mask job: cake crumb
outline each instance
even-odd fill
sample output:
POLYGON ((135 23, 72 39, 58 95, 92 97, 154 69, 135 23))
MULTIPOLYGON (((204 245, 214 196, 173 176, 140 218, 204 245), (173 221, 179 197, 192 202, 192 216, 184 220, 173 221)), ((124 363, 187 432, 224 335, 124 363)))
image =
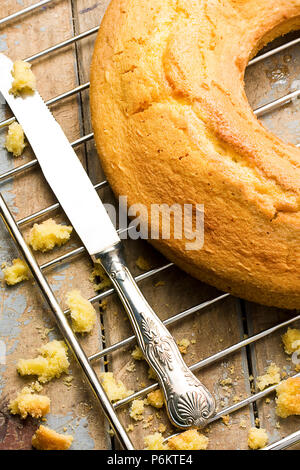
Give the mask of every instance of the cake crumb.
POLYGON ((173 437, 168 440, 168 448, 171 450, 206 450, 208 446, 209 440, 208 438, 194 429, 192 429, 173 437))
POLYGON ((230 425, 230 416, 228 415, 224 415, 226 416, 222 416, 221 418, 224 424, 229 427, 230 425))
POLYGON ((94 290, 97 291, 103 290, 103 289, 111 287, 111 282, 108 276, 107 275, 99 262, 95 262, 94 266, 89 279, 93 284, 94 290), (97 283, 95 282, 98 277, 101 281, 97 283))
POLYGON ((177 342, 178 347, 181 354, 187 354, 187 350, 190 345, 190 341, 186 338, 184 338, 178 341, 177 342))
POLYGON ((72 382, 74 378, 73 376, 68 376, 64 378, 63 382, 66 387, 70 388, 72 386, 72 382))
POLYGON ((232 385, 233 382, 231 378, 226 378, 228 379, 224 379, 220 381, 221 386, 224 387, 229 386, 227 385, 232 385))
POLYGON ((55 340, 46 344, 39 349, 40 355, 32 359, 21 359, 18 361, 17 368, 18 373, 22 376, 27 375, 37 375, 40 382, 44 383, 48 382, 54 378, 59 378, 62 373, 67 373, 68 371, 69 363, 67 353, 67 347, 63 341, 55 340))
POLYGON ((163 281, 159 281, 157 282, 156 282, 154 286, 155 288, 165 286, 165 282, 163 281))
POLYGON ((261 376, 257 377, 256 381, 258 389, 262 391, 266 388, 271 385, 278 384, 280 381, 280 370, 278 366, 277 367, 275 363, 273 363, 267 368, 267 373, 261 376))
POLYGON ((143 419, 144 405, 144 401, 142 400, 133 400, 130 411, 130 417, 136 421, 140 421, 143 419))
POLYGON ((165 425, 162 423, 160 423, 158 427, 158 431, 163 434, 166 430, 167 429, 165 425))
POLYGON ((134 363, 135 362, 130 362, 126 368, 126 371, 131 372, 132 372, 136 371, 136 367, 134 363))
POLYGON ((246 421, 245 419, 241 419, 239 425, 240 428, 245 429, 246 429, 247 425, 246 421))
POLYGON ((266 430, 262 428, 258 428, 254 427, 250 429, 248 435, 248 445, 250 449, 255 450, 260 449, 266 446, 268 442, 268 436, 266 430))
POLYGON ((144 356, 139 346, 135 346, 135 348, 132 352, 131 355, 135 360, 139 361, 144 360, 144 356))
POLYGON ((143 429, 145 429, 149 428, 154 418, 154 417, 155 416, 151 415, 149 416, 145 419, 143 421, 144 425, 143 423, 143 429))
POLYGON ((37 381, 33 382, 30 386, 30 390, 31 388, 32 392, 36 392, 39 393, 43 390, 43 386, 37 381))
POLYGON ((71 233, 73 229, 69 226, 58 224, 51 218, 39 224, 34 224, 27 238, 28 242, 35 251, 47 252, 52 250, 55 247, 59 247, 65 244, 70 238, 71 233))
POLYGON ((168 450, 168 446, 164 444, 164 439, 161 433, 157 432, 155 434, 149 435, 144 438, 145 445, 148 446, 144 449, 146 450, 168 450))
POLYGON ((32 439, 32 445, 35 449, 40 450, 65 450, 69 449, 73 441, 73 436, 69 435, 62 435, 51 429, 41 425, 34 435, 32 439))
POLYGON ((282 339, 284 347, 286 354, 290 355, 300 349, 300 329, 294 329, 288 328, 287 332, 282 336, 282 339))
POLYGON ((162 391, 159 389, 149 393, 147 396, 147 403, 155 408, 159 409, 163 407, 164 405, 164 400, 162 391))
POLYGON ((66 301, 67 305, 70 310, 70 315, 72 323, 72 329, 77 333, 90 333, 95 325, 97 317, 95 308, 93 306, 90 301, 86 299, 81 295, 80 291, 75 289, 67 293, 66 301))
POLYGON ((26 263, 22 260, 18 258, 12 261, 12 265, 10 266, 5 266, 3 270, 4 278, 6 284, 10 286, 15 285, 21 282, 29 279, 29 269, 26 263))
POLYGON ((5 148, 6 148, 8 152, 12 153, 14 157, 20 157, 22 154, 25 147, 26 147, 25 138, 24 132, 20 124, 16 122, 13 122, 8 128, 8 132, 6 136, 5 144, 5 148))
POLYGON ((127 389, 126 387, 121 380, 116 380, 112 372, 104 372, 100 374, 100 378, 102 385, 110 400, 110 401, 114 402, 126 398, 134 392, 132 391, 127 389))
POLYGON ((50 410, 50 399, 46 396, 38 395, 33 392, 32 388, 28 387, 24 387, 14 400, 10 401, 9 406, 10 412, 14 415, 19 414, 22 419, 26 419, 28 415, 34 418, 40 418, 46 415, 50 410))
POLYGON ((31 94, 36 90, 36 79, 31 69, 31 64, 20 60, 14 62, 11 74, 13 78, 12 87, 9 92, 15 96, 31 94))
POLYGON ((129 427, 126 428, 126 432, 132 432, 134 430, 134 426, 131 424, 127 426, 129 427))
POLYGON ((141 270, 146 271, 151 269, 151 266, 149 262, 142 256, 141 256, 136 260, 136 263, 137 267, 141 270))
POLYGON ((284 418, 293 415, 300 415, 300 376, 295 378, 290 378, 278 385, 276 392, 277 392, 276 405, 276 413, 279 417, 284 418))
POLYGON ((105 311, 107 309, 108 303, 107 299, 103 299, 100 303, 100 307, 102 311, 105 311))
POLYGON ((155 372, 152 368, 149 368, 148 371, 148 378, 152 380, 157 380, 157 376, 155 372))

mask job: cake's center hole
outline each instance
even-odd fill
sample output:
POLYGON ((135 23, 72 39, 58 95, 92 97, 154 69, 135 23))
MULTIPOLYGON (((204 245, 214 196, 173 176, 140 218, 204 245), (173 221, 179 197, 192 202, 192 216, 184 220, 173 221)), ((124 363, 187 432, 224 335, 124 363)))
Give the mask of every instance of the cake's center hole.
MULTIPOLYGON (((298 90, 300 95, 300 44, 291 47, 264 60, 252 66, 248 67, 245 76, 246 88, 246 92, 249 102, 253 109, 257 109, 271 102, 298 90)), ((261 120, 265 127, 280 137, 283 141, 295 144, 300 144, 300 99, 296 97, 289 103, 267 113, 260 117, 261 120)), ((269 44, 260 54, 293 40, 299 37, 299 32, 295 32, 278 39, 269 44)))

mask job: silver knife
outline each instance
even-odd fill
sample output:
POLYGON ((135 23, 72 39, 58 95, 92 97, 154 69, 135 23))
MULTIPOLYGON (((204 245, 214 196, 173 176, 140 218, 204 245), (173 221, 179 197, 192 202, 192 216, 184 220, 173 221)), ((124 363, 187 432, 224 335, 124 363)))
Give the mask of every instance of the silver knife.
POLYGON ((45 177, 77 233, 94 262, 100 262, 116 290, 129 317, 143 355, 156 374, 165 398, 166 407, 170 420, 177 428, 186 429, 192 426, 202 428, 215 413, 215 401, 211 394, 193 374, 184 362, 175 342, 169 332, 146 301, 129 271, 123 256, 121 241, 106 211, 87 174, 61 128, 54 118, 38 93, 21 97, 15 97, 9 93, 12 85, 12 61, 4 55, 0 53, 0 91, 23 129, 39 163, 45 177))

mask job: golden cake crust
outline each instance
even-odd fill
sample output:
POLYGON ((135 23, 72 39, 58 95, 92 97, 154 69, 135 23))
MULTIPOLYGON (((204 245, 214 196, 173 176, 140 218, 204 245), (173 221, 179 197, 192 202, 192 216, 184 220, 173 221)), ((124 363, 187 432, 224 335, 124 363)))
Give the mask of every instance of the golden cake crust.
POLYGON ((35 449, 40 450, 68 450, 73 442, 73 436, 60 434, 53 430, 42 425, 41 425, 34 434, 32 438, 32 445, 35 449))
POLYGON ((296 147, 285 143, 265 129, 251 110, 243 86, 244 71, 249 60, 262 46, 277 36, 300 27, 300 0, 225 0, 221 2, 204 0, 112 0, 98 34, 91 69, 91 111, 96 143, 104 170, 116 195, 128 195, 128 204, 143 203, 150 210, 151 204, 205 204, 205 244, 200 251, 186 251, 185 240, 161 240, 152 242, 161 252, 190 274, 221 289, 252 301, 291 309, 300 307, 300 153, 296 147))

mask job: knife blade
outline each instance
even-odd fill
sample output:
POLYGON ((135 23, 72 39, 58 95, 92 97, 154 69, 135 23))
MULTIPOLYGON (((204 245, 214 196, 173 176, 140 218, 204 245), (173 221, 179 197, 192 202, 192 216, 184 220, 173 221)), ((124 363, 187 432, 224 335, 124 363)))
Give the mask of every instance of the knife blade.
POLYGON ((123 258, 122 245, 117 233, 106 211, 89 178, 62 130, 37 92, 25 97, 14 97, 9 93, 12 83, 11 71, 13 64, 5 55, 0 54, 0 90, 24 131, 40 165, 45 177, 77 233, 94 261, 99 261, 112 282, 129 317, 138 341, 146 360, 156 373, 165 399, 167 412, 172 423, 179 428, 185 429, 192 426, 203 427, 215 412, 215 402, 211 394, 193 374, 184 362, 174 339, 149 305, 140 291, 123 258))
POLYGON ((15 97, 9 93, 13 79, 11 72, 13 65, 12 61, 3 54, 0 54, 0 91, 12 110, 17 120, 22 127, 29 142, 37 158, 45 177, 90 255, 98 253, 119 242, 119 237, 100 199, 76 154, 58 123, 54 118, 38 92, 24 97, 15 97))

